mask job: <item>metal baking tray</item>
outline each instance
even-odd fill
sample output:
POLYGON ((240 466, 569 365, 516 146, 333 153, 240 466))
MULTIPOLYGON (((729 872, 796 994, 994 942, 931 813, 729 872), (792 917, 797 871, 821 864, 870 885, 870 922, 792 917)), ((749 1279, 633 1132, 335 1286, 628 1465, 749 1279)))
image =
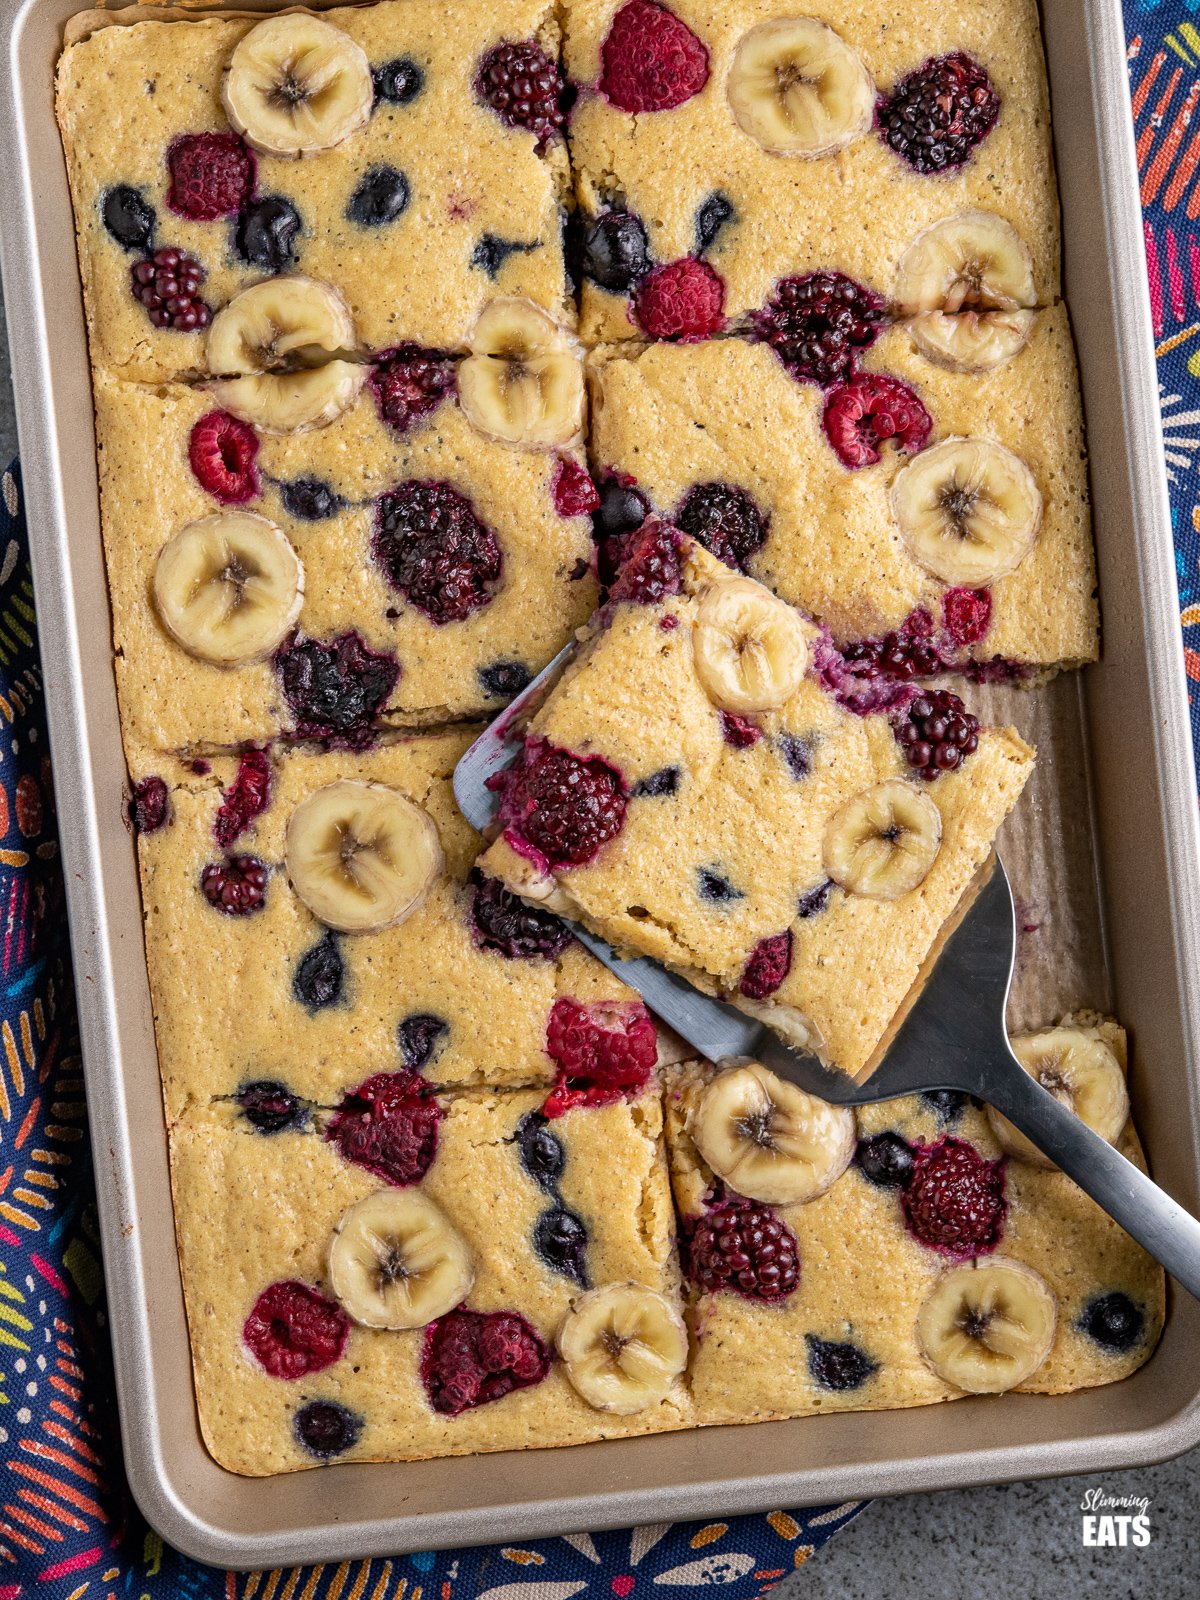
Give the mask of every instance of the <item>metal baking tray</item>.
MULTIPOLYGON (((1051 1399, 1016 1395, 892 1413, 850 1413, 574 1447, 398 1465, 350 1464, 254 1481, 223 1472, 206 1453, 198 1431, 175 1242, 134 851, 122 821, 123 770, 99 525, 90 384, 68 188, 52 106, 52 77, 63 25, 80 0, 0 0, 8 94, 0 98, 0 175, 6 200, 0 244, 44 660, 127 1471, 135 1498, 153 1526, 185 1553, 220 1566, 260 1566, 386 1553, 1144 1464, 1200 1442, 1200 1305, 1178 1296, 1157 1354, 1136 1375, 1116 1386, 1051 1399)), ((1028 812, 1031 829, 1082 836, 1082 879, 1042 888, 1096 951, 1104 993, 1081 997, 1113 1006, 1134 1037, 1134 1109, 1158 1178, 1185 1206, 1200 1210, 1200 839, 1166 486, 1162 459, 1120 0, 1049 0, 1044 18, 1065 226, 1067 288, 1082 365, 1105 623, 1104 662, 1051 688, 1035 721, 1063 724, 1054 741, 1057 766, 1091 773, 1068 806, 1044 783, 1028 812)))

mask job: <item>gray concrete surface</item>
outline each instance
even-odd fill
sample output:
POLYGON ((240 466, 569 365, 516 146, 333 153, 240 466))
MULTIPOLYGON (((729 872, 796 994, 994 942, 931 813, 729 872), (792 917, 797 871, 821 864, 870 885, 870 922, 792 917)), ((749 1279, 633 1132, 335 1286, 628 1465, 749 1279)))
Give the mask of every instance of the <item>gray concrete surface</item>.
MULTIPOLYGON (((1136 1471, 874 1502, 815 1558, 775 1590, 776 1600, 989 1600, 1001 1594, 1027 1600, 1185 1600, 1200 1600, 1200 1453, 1196 1452, 1175 1462, 1136 1471), (1081 1500, 1087 1489, 1099 1487, 1112 1496, 1150 1497, 1151 1542, 1147 1548, 1087 1549, 1083 1547, 1081 1500)), ((7 340, 0 301, 0 465, 17 451, 7 340)))

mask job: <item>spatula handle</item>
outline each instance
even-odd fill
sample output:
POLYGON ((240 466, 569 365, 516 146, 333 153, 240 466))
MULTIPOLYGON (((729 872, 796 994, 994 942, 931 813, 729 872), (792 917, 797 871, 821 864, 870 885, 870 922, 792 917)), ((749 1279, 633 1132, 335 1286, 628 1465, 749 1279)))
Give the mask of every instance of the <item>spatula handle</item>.
POLYGON ((987 1078, 985 1097, 1142 1246, 1192 1295, 1200 1300, 1200 1223, 1113 1147, 1097 1135, 1022 1069, 1016 1059, 1007 1054, 998 1058, 987 1078))

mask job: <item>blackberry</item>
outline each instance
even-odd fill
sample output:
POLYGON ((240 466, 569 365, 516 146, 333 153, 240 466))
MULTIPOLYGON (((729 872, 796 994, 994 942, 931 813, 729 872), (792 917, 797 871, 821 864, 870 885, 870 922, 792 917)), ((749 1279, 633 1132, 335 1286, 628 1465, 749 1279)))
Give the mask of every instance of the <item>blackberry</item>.
POLYGON ((148 776, 138 781, 134 786, 129 809, 130 820, 135 833, 139 835, 151 834, 166 826, 170 819, 169 791, 164 780, 157 776, 148 776))
POLYGON ((523 128, 534 134, 539 152, 563 129, 566 118, 567 89, 557 65, 534 39, 521 42, 505 41, 492 48, 481 60, 475 79, 475 92, 499 117, 506 126, 523 128))
POLYGON ((603 845, 616 836, 623 827, 627 798, 619 773, 599 757, 581 758, 552 746, 526 747, 505 804, 515 813, 516 826, 525 839, 553 865, 577 865, 591 859, 603 845))
POLYGON ((405 1067, 413 1072, 421 1072, 434 1058, 450 1030, 449 1025, 443 1018, 431 1013, 413 1013, 402 1019, 397 1028, 398 1048, 405 1067))
POLYGON ((351 1450, 357 1443, 363 1427, 362 1418, 337 1402, 325 1400, 312 1400, 300 1407, 293 1420, 293 1430, 298 1443, 311 1454, 321 1460, 327 1460, 351 1450))
POLYGON ((1077 1324, 1080 1331, 1111 1353, 1124 1353, 1134 1347, 1142 1338, 1145 1325, 1144 1310, 1122 1292, 1112 1292, 1095 1298, 1084 1307, 1077 1324))
POLYGON ((445 482, 409 481, 378 500, 372 553, 389 582, 437 626, 459 621, 490 602, 502 572, 502 553, 493 532, 478 518, 469 500, 445 482))
POLYGON ((403 434, 436 409, 444 399, 454 391, 456 380, 454 363, 445 351, 425 348, 413 343, 404 343, 378 357, 371 367, 368 383, 384 424, 403 434))
POLYGON ((246 916, 261 910, 264 904, 270 869, 258 858, 247 854, 232 855, 220 862, 206 864, 200 874, 200 889, 208 903, 223 914, 231 916, 246 916))
POLYGON ((858 1346, 852 1343, 827 1341, 806 1333, 805 1337, 808 1353, 808 1369, 813 1380, 819 1387, 835 1392, 844 1392, 861 1387, 878 1369, 878 1363, 873 1360, 858 1346))
POLYGON ((697 888, 700 898, 708 902, 727 903, 744 898, 744 894, 735 888, 728 878, 712 868, 700 868, 697 872, 697 888))
POLYGON ((916 678, 933 676, 944 670, 947 664, 932 637, 924 633, 910 630, 911 617, 901 630, 889 633, 881 638, 856 641, 843 651, 846 662, 854 666, 861 665, 873 670, 874 674, 906 682, 916 678))
POLYGON ((646 231, 639 217, 629 211, 613 209, 587 220, 581 226, 578 248, 582 275, 600 287, 614 293, 625 294, 652 266, 646 231))
POLYGON ((930 60, 900 81, 877 106, 877 126, 886 143, 919 173, 939 173, 962 165, 993 128, 1000 112, 1000 98, 983 66, 961 51, 930 60))
POLYGON ((874 343, 887 318, 883 298, 838 271, 822 270, 780 280, 766 306, 751 317, 758 338, 769 344, 793 378, 825 387, 846 380, 854 371, 862 352, 874 343))
POLYGON ((273 663, 299 736, 335 740, 344 748, 361 748, 369 741, 376 717, 383 708, 399 677, 399 666, 391 656, 372 651, 353 630, 326 642, 297 635, 278 649, 273 663))
POLYGON ((345 977, 345 969, 336 935, 329 930, 320 941, 302 956, 293 973, 292 990, 294 999, 312 1014, 338 1003, 342 996, 345 977))
POLYGON ((330 484, 316 477, 302 477, 280 485, 280 494, 285 511, 296 520, 312 522, 326 520, 336 515, 344 503, 330 484))
POLYGON ((550 1129, 544 1116, 537 1112, 528 1112, 517 1127, 515 1138, 522 1166, 526 1172, 541 1189, 553 1194, 566 1164, 566 1153, 562 1142, 550 1129))
POLYGON ((687 1253, 689 1273, 697 1287, 708 1294, 729 1290, 752 1300, 774 1303, 787 1298, 799 1286, 800 1266, 797 1242, 791 1230, 769 1207, 741 1197, 730 1197, 700 1218, 692 1230, 687 1253))
POLYGON ((750 999, 765 999, 778 990, 790 971, 793 951, 793 937, 790 928, 781 933, 761 939, 750 955, 742 974, 739 986, 741 994, 750 999))
POLYGON ((477 675, 487 695, 502 699, 511 699, 527 687, 531 678, 530 670, 520 661, 500 661, 478 669, 477 675))
POLYGON ((906 1188, 912 1179, 914 1160, 912 1147, 899 1135, 890 1130, 858 1140, 856 1161, 865 1178, 877 1187, 906 1188))
POLYGON ((735 209, 731 201, 722 192, 714 192, 703 201, 697 210, 695 226, 696 255, 701 256, 712 247, 723 227, 735 218, 735 209))
POLYGON ((679 528, 696 539, 725 564, 739 571, 748 572, 751 559, 764 543, 768 535, 769 520, 746 490, 723 482, 708 482, 693 486, 681 501, 674 520, 679 528))
POLYGON ((243 1118, 260 1133, 268 1136, 290 1128, 303 1128, 309 1120, 308 1108, 283 1084, 273 1080, 258 1080, 241 1086, 235 1098, 243 1118))
POLYGON ((190 332, 207 327, 212 317, 212 310, 198 293, 206 275, 200 263, 175 247, 165 247, 134 264, 130 270, 131 291, 144 306, 151 322, 156 328, 190 332))
POLYGON ((939 690, 922 694, 912 701, 906 719, 895 728, 895 734, 909 766, 925 781, 932 781, 944 772, 956 770, 965 758, 978 748, 979 720, 966 710, 963 701, 950 691, 939 690))
POLYGON ((241 211, 234 233, 234 249, 241 259, 269 274, 277 274, 287 271, 296 261, 295 239, 301 228, 300 214, 288 200, 280 196, 268 196, 251 203, 241 211))
POLYGON ((473 869, 471 876, 473 891, 471 918, 475 942, 482 949, 496 951, 507 958, 554 959, 570 944, 572 935, 562 922, 551 913, 531 906, 509 891, 499 879, 473 869))
POLYGON ((540 247, 540 241, 524 242, 505 239, 490 233, 484 233, 477 242, 469 259, 469 265, 485 272, 488 277, 495 280, 506 261, 514 254, 529 254, 540 247))
POLYGON ((681 585, 680 542, 677 529, 652 516, 626 541, 619 569, 611 584, 610 599, 614 602, 656 604, 679 591, 681 585))
POLYGON ((141 252, 149 249, 153 241, 157 220, 155 209, 140 190, 130 185, 118 185, 106 191, 101 202, 101 215, 107 232, 124 250, 141 252))
POLYGON ((396 57, 373 69, 372 76, 376 100, 396 105, 407 105, 415 99, 424 86, 424 71, 416 61, 408 57, 396 57))
POLYGON ((378 164, 368 169, 351 196, 345 214, 348 220, 366 228, 382 227, 398 219, 407 208, 410 198, 410 186, 404 174, 390 165, 378 164))
POLYGON ((681 777, 680 769, 675 766, 667 766, 649 775, 635 784, 630 791, 631 797, 656 798, 671 796, 677 793, 681 777))
POLYGON ((535 1251, 551 1270, 569 1279, 581 1288, 589 1287, 586 1257, 588 1242, 587 1228, 581 1219, 566 1207, 557 1205, 541 1213, 535 1222, 532 1237, 535 1251))
POLYGON ((901 1198, 909 1228, 921 1244, 960 1260, 992 1251, 1000 1243, 1006 1211, 1004 1161, 987 1161, 972 1144, 948 1135, 931 1146, 919 1146, 914 1153, 912 1178, 901 1198))

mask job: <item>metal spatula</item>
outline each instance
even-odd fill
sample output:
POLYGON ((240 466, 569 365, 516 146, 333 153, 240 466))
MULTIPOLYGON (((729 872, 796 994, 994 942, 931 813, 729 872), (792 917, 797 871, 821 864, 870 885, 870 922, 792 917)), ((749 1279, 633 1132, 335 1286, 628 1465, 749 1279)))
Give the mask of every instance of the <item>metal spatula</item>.
MULTIPOLYGON (((996 859, 954 931, 947 938, 918 995, 871 1075, 859 1082, 786 1045, 771 1029, 730 1005, 710 997, 648 958, 620 959, 605 942, 574 922, 566 925, 597 959, 642 996, 650 1009, 709 1061, 748 1056, 830 1103, 851 1106, 932 1090, 964 1091, 980 1098, 1007 1117, 1196 1297, 1200 1300, 1200 1223, 1026 1073, 1008 1047, 1005 1020, 1015 952, 1015 915, 1010 885, 1002 864, 996 859)), ((562 652, 463 755, 454 775, 454 793, 465 818, 481 833, 494 821, 499 803, 486 781, 509 764, 518 749, 511 736, 527 718, 572 653, 573 645, 562 652)))

